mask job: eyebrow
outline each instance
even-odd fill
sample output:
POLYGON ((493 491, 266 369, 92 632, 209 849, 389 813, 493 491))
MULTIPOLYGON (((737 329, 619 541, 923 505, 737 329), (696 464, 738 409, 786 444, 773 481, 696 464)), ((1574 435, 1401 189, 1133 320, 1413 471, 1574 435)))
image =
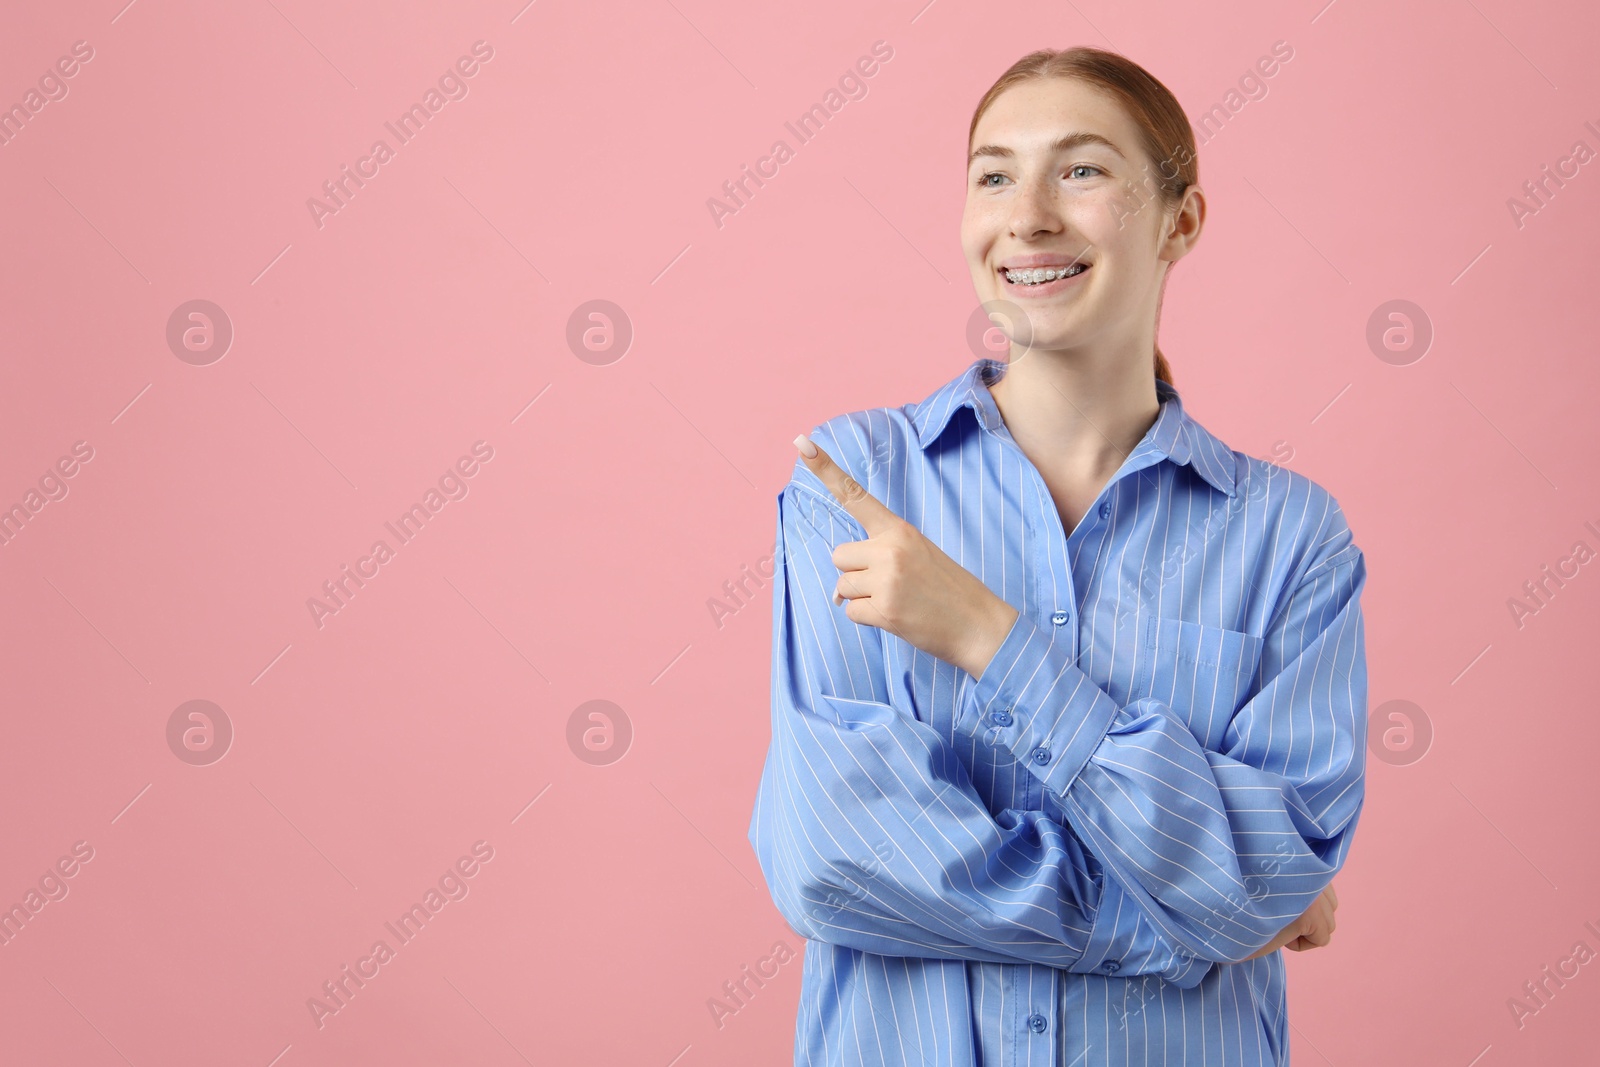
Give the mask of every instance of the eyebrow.
MULTIPOLYGON (((1092 132, 1080 131, 1065 135, 1055 140, 1049 147, 1051 152, 1060 152, 1069 151, 1084 145, 1093 144, 1104 146, 1125 160, 1126 158, 1113 142, 1101 135, 1092 132)), ((980 156, 989 156, 1007 158, 1015 158, 1015 153, 1011 148, 1000 145, 989 144, 980 146, 973 150, 969 156, 969 164, 980 156)))

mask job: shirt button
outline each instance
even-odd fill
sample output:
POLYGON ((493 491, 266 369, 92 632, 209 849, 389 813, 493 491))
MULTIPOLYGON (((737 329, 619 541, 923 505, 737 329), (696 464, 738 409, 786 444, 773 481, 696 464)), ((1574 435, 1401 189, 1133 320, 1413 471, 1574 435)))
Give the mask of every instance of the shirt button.
POLYGON ((1042 1033, 1048 1028, 1048 1020, 1041 1014, 1035 1013, 1030 1015, 1027 1021, 1031 1030, 1036 1033, 1042 1033))
POLYGON ((1032 757, 1035 762, 1042 765, 1047 764, 1051 758, 1051 753, 1049 747, 1039 747, 1032 752, 1032 757))
POLYGON ((995 710, 990 713, 990 720, 993 725, 1002 727, 1010 725, 1013 721, 1013 717, 1010 711, 1004 708, 995 710))
POLYGON ((1101 504, 1099 508, 1099 514, 1101 518, 1105 518, 1109 516, 1111 508, 1109 501, 1106 501, 1101 504))
POLYGON ((1118 960, 1114 959, 1109 959, 1102 964, 1102 968, 1109 973, 1115 973, 1120 970, 1120 964, 1118 960))
POLYGON ((1065 624, 1070 618, 1070 613, 1065 610, 1057 610, 1051 616, 1053 624, 1059 626, 1065 624))

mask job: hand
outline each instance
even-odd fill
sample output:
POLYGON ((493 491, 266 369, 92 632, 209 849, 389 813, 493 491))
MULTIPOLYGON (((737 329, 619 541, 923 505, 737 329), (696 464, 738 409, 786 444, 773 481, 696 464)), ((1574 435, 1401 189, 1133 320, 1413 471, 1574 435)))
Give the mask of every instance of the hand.
POLYGON ((920 649, 979 677, 1007 636, 1018 612, 906 521, 869 493, 804 434, 794 441, 804 463, 868 533, 868 540, 843 543, 832 552, 832 561, 841 571, 834 596, 835 606, 844 602, 846 615, 856 623, 886 629, 920 649))
POLYGON ((1334 913, 1338 905, 1337 897, 1331 882, 1302 915, 1280 931, 1268 944, 1245 960, 1255 959, 1283 947, 1296 952, 1327 945, 1335 928, 1334 913))

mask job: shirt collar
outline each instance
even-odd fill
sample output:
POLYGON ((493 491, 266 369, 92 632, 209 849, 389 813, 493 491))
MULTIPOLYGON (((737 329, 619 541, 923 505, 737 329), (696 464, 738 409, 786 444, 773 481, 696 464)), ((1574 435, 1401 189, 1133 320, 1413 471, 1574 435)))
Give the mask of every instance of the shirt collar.
MULTIPOLYGON (((1236 492, 1232 451, 1185 412, 1178 391, 1168 383, 1157 378, 1155 385, 1160 407, 1158 417, 1123 465, 1133 464, 1133 470, 1146 465, 1142 460, 1150 456, 1150 464, 1167 458, 1178 465, 1189 464, 1209 483, 1230 497, 1236 492)), ((1004 372, 1007 363, 982 356, 916 406, 911 418, 924 451, 940 436, 959 410, 970 407, 983 429, 996 433, 1004 424, 988 386, 1004 372)))

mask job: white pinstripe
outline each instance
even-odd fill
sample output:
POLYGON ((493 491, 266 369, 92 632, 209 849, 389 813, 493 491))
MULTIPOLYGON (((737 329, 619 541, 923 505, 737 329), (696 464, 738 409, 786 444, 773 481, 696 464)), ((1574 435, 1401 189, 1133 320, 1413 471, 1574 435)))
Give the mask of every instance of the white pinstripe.
POLYGON ((833 606, 833 548, 867 534, 801 462, 777 500, 780 564, 774 577, 772 739, 749 830, 776 906, 807 943, 795 1045, 796 1064, 1091 1066, 1118 1064, 1283 1065, 1289 1061, 1282 952, 1241 963, 1312 902, 1342 866, 1364 801, 1366 659, 1359 599, 1366 567, 1335 499, 1313 481, 1229 449, 1185 413, 1175 389, 1158 382, 1161 415, 1070 536, 1039 474, 1012 440, 985 384, 1005 366, 982 358, 919 404, 841 414, 812 432, 838 464, 1022 613, 989 666, 977 680, 833 606))

